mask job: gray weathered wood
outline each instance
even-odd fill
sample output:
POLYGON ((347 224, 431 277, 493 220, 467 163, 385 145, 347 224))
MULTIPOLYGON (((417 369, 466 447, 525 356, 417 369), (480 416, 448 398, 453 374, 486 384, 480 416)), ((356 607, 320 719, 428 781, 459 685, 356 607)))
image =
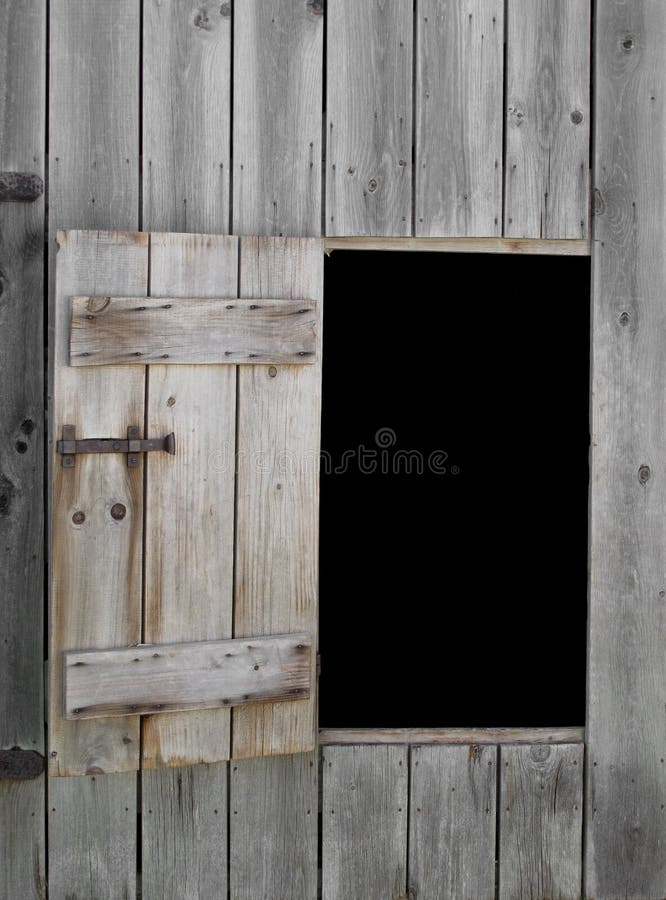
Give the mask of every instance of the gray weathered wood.
POLYGON ((142 773, 142 830, 143 846, 141 879, 143 900, 210 900, 227 897, 227 791, 226 764, 212 766, 202 765, 142 773))
POLYGON ((231 53, 231 2, 219 0, 148 0, 144 3, 143 56, 143 229, 227 233, 229 218, 231 53))
POLYGON ((530 729, 506 728, 436 728, 430 729, 416 728, 368 729, 351 728, 347 729, 319 729, 319 745, 338 744, 342 745, 381 744, 478 744, 571 743, 583 742, 584 737, 584 728, 534 728, 530 729))
POLYGON ((64 657, 64 711, 67 719, 77 719, 209 709, 220 707, 309 697, 311 687, 311 634, 301 634, 220 641, 207 641, 164 645, 154 644, 111 650, 65 652, 64 657))
POLYGON ((301 900, 314 900, 317 896, 317 815, 318 809, 317 776, 314 754, 308 753, 264 759, 240 760, 231 763, 230 794, 230 873, 231 895, 235 900, 256 900, 260 898, 297 898, 301 900))
POLYGON ((355 0, 338 0, 327 8, 326 169, 325 232, 331 235, 410 235, 412 231, 412 91, 413 0, 370 0, 360 3, 355 0))
POLYGON ((244 0, 234 6, 233 225, 235 234, 290 235, 319 235, 321 226, 321 163, 323 44, 323 1, 315 0, 244 0))
POLYGON ((502 233, 503 114, 504 0, 468 0, 464 2, 442 3, 437 0, 419 0, 417 7, 415 190, 415 234, 421 236, 471 236, 498 235, 502 233))
POLYGON ((398 900, 406 895, 408 781, 408 749, 403 746, 327 747, 322 752, 322 900, 347 900, 352 897, 362 897, 366 900, 398 900))
POLYGON ((661 399, 666 391, 666 305, 666 219, 664 215, 666 184, 666 132, 664 128, 666 92, 666 4, 643 0, 597 3, 595 47, 595 207, 593 256, 593 294, 590 601, 588 677, 585 895, 600 900, 666 897, 666 747, 664 627, 666 623, 666 484, 663 465, 666 431, 661 399))
POLYGON ((314 363, 316 354, 318 316, 315 302, 302 300, 214 298, 180 298, 174 303, 172 297, 89 297, 73 297, 70 345, 70 364, 79 366, 121 364, 136 364, 138 356, 143 363, 188 364, 255 364, 314 363))
POLYGON ((500 900, 532 900, 537 897, 552 900, 580 900, 582 887, 582 866, 583 745, 575 745, 502 747, 500 752, 499 869, 500 900))
POLYGON ((432 900, 495 900, 495 839, 496 815, 497 747, 472 744, 455 746, 414 746, 411 751, 409 864, 409 887, 416 897, 432 900))
POLYGON ((45 850, 45 823, 44 810, 45 778, 43 775, 35 779, 24 781, 0 781, 0 900, 46 900, 45 850))
POLYGON ((324 250, 329 255, 334 250, 370 250, 454 253, 540 255, 563 256, 590 256, 590 240, 555 240, 492 238, 437 238, 429 237, 413 238, 329 237, 324 238, 324 250))
POLYGON ((586 237, 588 232, 590 112, 590 27, 591 5, 589 0, 507 0, 507 108, 505 112, 505 211, 504 234, 508 236, 564 239, 586 237))
POLYGON ((52 900, 70 900, 74 898, 120 898, 132 900, 136 897, 136 816, 136 776, 123 774, 74 778, 51 778, 49 783, 48 806, 49 862, 48 897, 52 900))

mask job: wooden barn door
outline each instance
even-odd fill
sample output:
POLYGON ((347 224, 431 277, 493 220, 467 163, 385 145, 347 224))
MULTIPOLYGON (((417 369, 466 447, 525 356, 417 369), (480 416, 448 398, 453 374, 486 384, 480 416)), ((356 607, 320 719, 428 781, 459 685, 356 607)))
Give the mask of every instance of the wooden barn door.
POLYGON ((58 235, 52 343, 52 499, 49 700, 49 767, 52 775, 105 773, 309 751, 315 747, 316 699, 317 549, 322 255, 320 240, 139 233, 68 231, 58 235))

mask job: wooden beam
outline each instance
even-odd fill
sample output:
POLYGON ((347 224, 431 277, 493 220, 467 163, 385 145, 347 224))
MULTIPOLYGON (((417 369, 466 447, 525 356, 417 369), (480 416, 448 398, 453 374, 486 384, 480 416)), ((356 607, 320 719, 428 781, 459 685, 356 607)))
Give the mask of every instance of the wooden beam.
POLYGON ((70 365, 77 366, 148 363, 181 364, 297 364, 312 363, 316 360, 318 304, 313 300, 267 299, 77 296, 72 300, 72 315, 70 337, 70 365))
POLYGON ((581 743, 584 739, 584 729, 580 727, 560 727, 556 728, 442 728, 427 729, 423 728, 357 729, 319 729, 319 745, 328 745, 393 744, 488 744, 581 743))
POLYGON ((244 704, 308 698, 310 694, 311 638, 307 632, 285 635, 232 640, 143 645, 113 650, 71 651, 64 654, 64 711, 67 719, 80 719, 220 708, 244 704))
POLYGON ((570 239, 572 240, 500 238, 442 238, 432 237, 408 238, 390 237, 386 238, 374 237, 329 237, 324 238, 324 250, 328 255, 334 250, 359 250, 458 253, 475 253, 564 256, 589 256, 591 252, 590 242, 586 240, 570 239))

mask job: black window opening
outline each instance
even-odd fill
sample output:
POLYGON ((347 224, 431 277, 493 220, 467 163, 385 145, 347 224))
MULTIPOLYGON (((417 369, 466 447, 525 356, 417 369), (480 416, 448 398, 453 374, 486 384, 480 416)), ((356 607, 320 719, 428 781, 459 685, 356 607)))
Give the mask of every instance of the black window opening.
POLYGON ((320 560, 320 726, 325 727, 565 726, 584 724, 586 675, 589 394, 590 263, 588 258, 395 252, 335 251, 325 262, 320 560))

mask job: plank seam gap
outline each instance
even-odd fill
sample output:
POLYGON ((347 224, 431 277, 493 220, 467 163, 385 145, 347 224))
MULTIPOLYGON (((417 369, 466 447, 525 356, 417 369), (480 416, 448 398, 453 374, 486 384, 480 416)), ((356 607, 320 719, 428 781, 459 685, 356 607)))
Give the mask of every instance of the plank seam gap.
POLYGON ((327 52, 328 30, 327 26, 328 12, 327 4, 325 5, 323 18, 322 51, 322 90, 321 107, 322 111, 321 120, 321 150, 320 197, 321 211, 320 220, 320 236, 326 236, 326 149, 327 93, 327 52))
POLYGON ((227 234, 233 233, 233 186, 234 180, 233 173, 234 137, 234 64, 235 30, 235 6, 233 0, 230 5, 231 10, 230 29, 230 48, 229 55, 230 59, 229 76, 230 81, 229 94, 229 158, 227 178, 228 184, 228 211, 227 234))
POLYGON ((143 103, 144 53, 144 0, 139 0, 139 31, 138 90, 139 94, 138 99, 138 174, 138 230, 143 231, 143 103))
POLYGON ((417 23, 418 15, 418 0, 413 0, 412 45, 412 106, 411 139, 411 171, 412 175, 411 198, 411 235, 416 238, 416 195, 417 173, 417 153, 416 140, 417 120, 417 73, 418 27, 417 23))
POLYGON ((495 863, 494 867, 495 875, 495 900, 499 900, 500 896, 500 828, 501 794, 501 776, 502 754, 501 744, 496 745, 496 784, 495 788, 496 796, 495 835, 495 863))
POLYGON ((509 4, 508 0, 504 0, 503 42, 502 101, 501 121, 502 135, 502 173, 501 222, 500 233, 503 237, 507 236, 506 218, 507 206, 507 130, 506 125, 507 117, 506 113, 508 93, 508 32, 509 4))

